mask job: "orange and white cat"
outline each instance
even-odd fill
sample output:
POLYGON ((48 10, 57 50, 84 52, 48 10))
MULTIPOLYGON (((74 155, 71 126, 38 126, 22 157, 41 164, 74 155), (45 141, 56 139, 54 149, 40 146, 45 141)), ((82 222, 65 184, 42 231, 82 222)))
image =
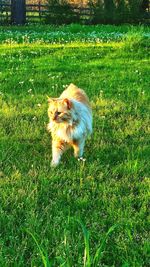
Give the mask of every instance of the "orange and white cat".
POLYGON ((50 121, 47 128, 51 133, 52 137, 52 159, 51 166, 57 166, 59 163, 62 155, 68 146, 72 146, 74 150, 74 156, 78 158, 82 157, 84 149, 85 140, 88 135, 92 133, 92 111, 90 105, 89 100, 85 92, 77 87, 73 84, 70 84, 67 89, 65 89, 59 98, 49 98, 48 100, 49 106, 48 110, 48 114, 50 121))

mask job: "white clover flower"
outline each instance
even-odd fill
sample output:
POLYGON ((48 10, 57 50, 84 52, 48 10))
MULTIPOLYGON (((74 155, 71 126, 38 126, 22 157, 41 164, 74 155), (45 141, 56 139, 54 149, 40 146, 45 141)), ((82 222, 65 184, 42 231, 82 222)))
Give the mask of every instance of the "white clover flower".
POLYGON ((85 162, 87 160, 85 158, 81 157, 77 159, 79 160, 77 161, 81 161, 85 162))
POLYGON ((28 93, 31 93, 32 91, 32 89, 30 89, 29 88, 28 93))
POLYGON ((39 103, 36 105, 39 107, 41 107, 41 104, 39 103))

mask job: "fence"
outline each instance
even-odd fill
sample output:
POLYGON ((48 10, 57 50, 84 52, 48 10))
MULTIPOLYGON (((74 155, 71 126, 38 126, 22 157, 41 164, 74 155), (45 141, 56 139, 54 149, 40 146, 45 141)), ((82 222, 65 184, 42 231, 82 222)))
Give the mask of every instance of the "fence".
POLYGON ((0 3, 0 22, 1 24, 6 22, 10 22, 11 12, 11 5, 10 1, 5 1, 1 0, 0 3))
MULTIPOLYGON (((1 25, 6 24, 23 24, 31 22, 45 22, 45 20, 47 16, 51 16, 52 12, 56 13, 61 11, 55 9, 55 11, 53 9, 53 8, 50 9, 49 5, 44 2, 44 3, 40 0, 35 4, 31 4, 26 1, 28 0, 0 0, 0 23, 1 25)), ((74 13, 78 16, 78 22, 89 24, 93 21, 93 19, 94 11, 91 9, 87 7, 82 7, 72 6, 72 9, 74 13)), ((149 23, 150 21, 150 8, 148 8, 145 12, 143 19, 138 22, 144 22, 149 23)), ((121 18, 122 17, 127 14, 121 14, 121 18)), ((59 14, 60 16, 64 14, 59 14)))
POLYGON ((48 12, 48 5, 46 4, 42 4, 40 0, 37 4, 26 4, 26 1, 24 0, 17 0, 19 1, 11 0, 0 0, 0 24, 23 24, 26 22, 39 22, 43 20, 48 12))
MULTIPOLYGON (((13 0, 0 0, 0 23, 1 25, 6 24, 22 24, 30 22, 44 22, 46 17, 52 13, 54 9, 50 10, 49 5, 44 3, 44 4, 40 1, 36 4, 26 4, 25 0, 21 0, 17 1, 13 0)), ((74 6, 73 9, 74 12, 79 15, 79 19, 81 22, 90 21, 91 14, 91 10, 88 8, 81 8, 74 6)), ((55 12, 57 12, 56 9, 55 12)))

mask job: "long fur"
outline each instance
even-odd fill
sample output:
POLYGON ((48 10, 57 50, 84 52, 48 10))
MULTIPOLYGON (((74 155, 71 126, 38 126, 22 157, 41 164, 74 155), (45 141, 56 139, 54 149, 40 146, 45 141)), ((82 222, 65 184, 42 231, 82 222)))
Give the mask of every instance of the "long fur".
POLYGON ((87 96, 84 91, 75 86, 74 84, 70 84, 67 89, 63 91, 59 98, 49 99, 49 103, 48 114, 50 121, 48 125, 48 129, 51 133, 52 137, 52 154, 53 158, 52 159, 51 165, 54 166, 58 165, 62 154, 68 146, 72 146, 74 149, 74 153, 75 157, 81 157, 83 154, 85 140, 88 135, 92 133, 92 113, 88 97, 87 96), (58 114, 58 111, 61 111, 60 114, 58 114))

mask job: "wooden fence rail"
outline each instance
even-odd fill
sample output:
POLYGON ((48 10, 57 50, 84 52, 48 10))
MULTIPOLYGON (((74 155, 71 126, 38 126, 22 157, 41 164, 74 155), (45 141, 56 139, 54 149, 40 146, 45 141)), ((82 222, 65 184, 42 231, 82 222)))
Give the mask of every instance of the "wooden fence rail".
MULTIPOLYGON (((61 12, 55 8, 55 10, 52 8, 51 10, 48 4, 42 4, 39 0, 39 4, 27 4, 26 5, 25 0, 14 1, 16 0, 6 0, 9 2, 4 2, 4 0, 0 0, 0 24, 2 25, 6 23, 9 24, 22 24, 30 22, 44 22, 47 16, 51 14, 56 14, 61 12)), ((84 23, 90 23, 93 15, 93 12, 90 8, 86 7, 81 7, 73 6, 72 9, 78 16, 80 21, 84 23)), ((149 23, 150 19, 150 10, 147 10, 146 15, 146 19, 149 23)), ((127 15, 125 14, 120 14, 123 15, 127 15)))
MULTIPOLYGON (((50 14, 54 12, 52 8, 52 10, 50 10, 49 5, 45 4, 41 4, 39 1, 39 4, 26 4, 25 7, 25 19, 22 21, 21 17, 16 23, 16 24, 24 24, 25 21, 26 23, 34 21, 33 19, 35 18, 35 19, 39 18, 39 22, 40 22, 42 18, 43 21, 49 13, 50 14), (19 22, 20 20, 20 23, 19 22)), ((0 1, 0 22, 1 24, 6 23, 15 23, 15 22, 12 18, 12 4, 8 4, 2 3, 0 1)), ((89 8, 85 8, 73 7, 73 11, 79 14, 80 18, 80 20, 86 20, 90 19, 91 15, 92 14, 90 9, 89 8), (84 19, 81 17, 85 16, 85 18, 84 19)), ((55 13, 57 13, 57 10, 55 10, 55 13)), ((59 9, 58 12, 59 13, 60 13, 59 9)), ((38 21, 37 19, 36 21, 38 21)))
MULTIPOLYGON (((41 4, 39 1, 39 4, 26 4, 25 7, 25 21, 27 22, 32 21, 33 18, 39 18, 39 22, 41 18, 43 19, 49 14, 53 12, 53 10, 50 10, 49 6, 45 4, 41 4)), ((1 2, 0 3, 0 22, 1 24, 6 23, 15 23, 15 21, 12 21, 12 3, 8 4, 1 2)), ((91 13, 89 8, 82 8, 74 7, 73 9, 74 11, 79 13, 81 17, 82 16, 89 16, 90 18, 90 13, 91 13)), ((22 23, 22 19, 20 17, 20 23, 18 23, 16 24, 24 24, 24 20, 23 23, 22 23)), ((57 13, 56 9, 55 12, 57 13)), ((59 11, 58 12, 59 14, 59 11)), ((82 21, 82 18, 81 19, 82 21)))

